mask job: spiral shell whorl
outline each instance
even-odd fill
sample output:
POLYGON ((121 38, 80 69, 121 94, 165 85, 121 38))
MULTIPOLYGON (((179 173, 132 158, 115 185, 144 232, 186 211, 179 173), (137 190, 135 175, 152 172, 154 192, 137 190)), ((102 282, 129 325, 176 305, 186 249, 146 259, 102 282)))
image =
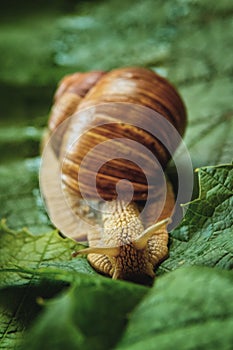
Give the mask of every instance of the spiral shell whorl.
POLYGON ((125 68, 113 70, 102 77, 89 91, 85 99, 81 103, 79 108, 83 109, 97 104, 113 102, 123 102, 141 105, 152 109, 163 115, 166 118, 173 124, 181 136, 183 135, 186 124, 186 113, 184 105, 180 97, 173 86, 168 81, 152 71, 144 68, 125 68))
MULTIPOLYGON (((136 126, 137 122, 145 124, 150 131, 155 127, 153 117, 153 111, 160 114, 174 126, 182 137, 186 123, 186 114, 184 105, 179 95, 169 82, 152 71, 142 68, 125 68, 114 70, 108 73, 98 72, 92 72, 82 76, 82 82, 79 73, 73 75, 67 81, 63 80, 55 96, 55 105, 50 120, 50 125, 57 126, 65 119, 77 112, 77 118, 71 118, 70 122, 61 133, 60 140, 55 146, 62 161, 62 177, 63 183, 67 189, 81 196, 80 183, 78 177, 81 162, 92 149, 105 141, 112 140, 112 148, 120 149, 122 145, 117 139, 129 139, 147 147, 156 157, 164 168, 171 156, 168 151, 161 142, 148 132, 136 126), (143 109, 132 108, 127 111, 131 124, 125 122, 124 115, 126 105, 145 107, 149 112, 145 115, 141 112, 143 109), (54 111, 60 102, 63 116, 56 117, 54 111), (90 117, 87 110, 96 110, 90 117), (79 139, 71 148, 74 139, 79 139), (88 117, 85 120, 85 113, 88 117), (85 78, 89 83, 87 84, 85 78)), ((140 167, 127 159, 112 159, 102 166, 96 176, 96 187, 101 197, 106 200, 116 199, 116 186, 119 180, 128 179, 133 184, 134 190, 133 200, 146 200, 148 189, 147 177, 156 179, 156 174, 152 172, 151 159, 137 148, 132 150, 131 146, 124 145, 123 153, 128 154, 135 152, 145 166, 140 167)), ((98 152, 90 156, 90 160, 82 170, 85 174, 82 187, 89 196, 95 198, 95 193, 89 186, 93 172, 96 172, 95 163, 97 158, 104 159, 109 149, 98 149, 98 152)), ((164 136, 167 141, 171 143, 174 151, 178 144, 158 125, 157 127, 164 136)))

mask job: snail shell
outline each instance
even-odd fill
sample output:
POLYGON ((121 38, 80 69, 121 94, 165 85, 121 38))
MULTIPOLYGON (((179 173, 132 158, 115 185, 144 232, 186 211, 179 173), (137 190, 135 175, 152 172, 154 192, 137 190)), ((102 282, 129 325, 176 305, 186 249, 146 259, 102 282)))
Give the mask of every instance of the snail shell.
MULTIPOLYGON (((95 162, 91 158, 84 177, 85 183, 77 182, 77 175, 79 171, 79 166, 88 152, 97 145, 110 139, 123 138, 128 138, 146 146, 157 158, 162 166, 165 167, 171 156, 163 144, 151 134, 146 131, 125 123, 125 118, 121 111, 122 105, 117 108, 113 108, 112 104, 123 103, 145 106, 159 113, 174 126, 182 137, 186 123, 186 115, 183 103, 173 87, 163 78, 151 71, 141 68, 125 68, 114 70, 106 74, 102 72, 95 72, 83 75, 77 74, 77 81, 75 81, 76 74, 62 82, 55 96, 57 102, 48 122, 51 132, 63 121, 77 111, 81 111, 94 106, 98 106, 98 113, 94 114, 92 118, 88 118, 79 122, 75 119, 62 131, 63 135, 59 135, 59 141, 54 147, 61 158, 66 152, 66 156, 63 162, 63 183, 71 190, 80 195, 80 184, 84 187, 87 194, 94 198, 95 193, 88 186, 92 174, 96 175, 95 162), (74 147, 70 148, 73 138, 77 138, 91 126, 96 124, 97 120, 103 123, 108 121, 109 124, 96 127, 79 140, 74 147), (78 90, 78 81, 82 81, 81 86, 78 90), (85 96, 80 101, 80 95, 85 96), (61 115, 57 110, 61 109, 61 115), (68 87, 64 87, 67 83, 68 87)), ((127 179, 133 183, 134 191, 134 200, 147 199, 147 177, 155 177, 154 173, 150 174, 151 170, 150 159, 145 158, 143 171, 136 164, 125 159, 113 159, 105 164, 99 171, 96 178, 96 186, 101 197, 106 200, 111 200, 117 198, 116 186, 120 179, 127 179)), ((143 123, 147 129, 152 130, 155 122, 150 115, 141 115, 139 111, 132 110, 134 123, 143 118, 143 123)), ((165 135, 167 142, 171 139, 171 147, 175 150, 177 145, 170 135, 165 135)), ((103 157, 103 164, 106 156, 106 148, 98 157, 103 157)), ((140 156, 139 149, 136 157, 140 156)), ((116 148, 120 145, 116 143, 116 148)), ((93 158, 97 156, 94 153, 93 158)))
POLYGON ((52 141, 51 146, 58 162, 61 166, 62 182, 65 191, 69 194, 70 202, 81 211, 83 189, 88 197, 96 201, 100 197, 112 206, 114 214, 107 214, 100 218, 100 225, 103 229, 88 233, 89 248, 81 252, 88 254, 88 258, 92 265, 99 271, 115 278, 126 278, 134 279, 135 275, 146 275, 153 276, 153 268, 166 257, 168 237, 166 226, 168 222, 167 217, 171 216, 174 202, 174 196, 169 183, 164 209, 159 218, 163 222, 155 226, 153 220, 148 219, 148 210, 146 224, 139 217, 141 201, 146 201, 149 190, 156 202, 156 196, 159 191, 160 184, 156 184, 156 171, 152 166, 153 160, 136 144, 146 146, 152 155, 158 159, 160 165, 165 168, 168 162, 178 145, 178 141, 172 135, 167 133, 163 123, 159 123, 152 113, 143 113, 143 108, 157 113, 174 126, 182 137, 186 124, 186 111, 181 98, 174 88, 169 82, 152 71, 142 68, 120 68, 107 73, 100 71, 85 73, 76 73, 63 79, 58 87, 48 124, 50 134, 59 129, 52 141), (142 167, 124 157, 116 158, 105 161, 108 148, 101 149, 92 155, 87 163, 82 163, 91 150, 109 140, 113 140, 112 148, 121 148, 121 139, 127 139, 135 144, 136 148, 132 150, 132 143, 124 144, 123 154, 136 153, 141 161, 142 167), (119 181, 125 179, 129 180, 133 186, 133 202, 129 203, 125 202, 123 198, 117 199, 118 194, 116 188, 119 181), (147 130, 158 129, 164 139, 164 143, 147 130), (98 240, 104 242, 105 247, 96 248, 98 240), (96 173, 96 158, 102 165, 96 173), (94 175, 96 179, 95 189, 90 185, 94 175), (126 227, 127 234, 124 238, 122 226, 126 227), (137 126, 143 121, 144 128, 137 126), (169 144, 170 153, 164 144, 169 144), (128 114, 126 123, 125 115, 126 110, 128 114), (88 115, 89 110, 96 111, 88 115), (144 229, 152 225, 153 229, 144 229), (77 118, 69 118, 77 114, 77 118), (132 108, 127 110, 129 103, 132 108), (82 169, 82 176, 78 178, 82 169), (105 231, 105 237, 101 236, 105 231), (123 247, 119 252, 119 246, 123 247), (142 106, 138 108, 133 106, 142 106))

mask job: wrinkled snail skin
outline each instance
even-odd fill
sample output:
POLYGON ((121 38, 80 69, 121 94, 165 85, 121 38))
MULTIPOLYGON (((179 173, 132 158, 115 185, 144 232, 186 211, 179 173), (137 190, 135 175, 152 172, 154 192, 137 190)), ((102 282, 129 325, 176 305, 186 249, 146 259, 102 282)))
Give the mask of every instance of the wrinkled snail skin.
MULTIPOLYGON (((163 144, 148 132, 135 126, 124 123, 124 117, 119 104, 119 108, 111 107, 111 103, 127 103, 144 106, 160 114, 174 126, 182 137, 185 130, 186 122, 186 112, 183 102, 173 86, 165 79, 147 69, 134 67, 118 69, 108 72, 97 71, 88 73, 78 73, 65 77, 61 82, 57 90, 48 125, 51 134, 64 120, 69 120, 64 129, 62 128, 53 140, 52 148, 57 157, 58 162, 62 162, 62 180, 64 188, 73 197, 81 197, 81 185, 90 198, 96 199, 93 189, 89 188, 90 179, 95 169, 92 165, 95 161, 96 153, 84 169, 83 184, 77 181, 81 163, 87 154, 98 145, 108 140, 126 138, 148 147, 151 152, 156 156, 163 168, 166 166, 171 156, 163 144), (83 111, 93 106, 97 107, 98 112, 89 119, 80 121, 69 117, 73 116, 76 112, 83 111), (71 149, 72 140, 80 136, 79 141, 71 149), (109 123, 99 125, 95 122, 99 120, 109 123)), ((168 182, 166 199, 163 211, 157 223, 148 221, 144 222, 140 215, 139 202, 146 200, 148 191, 147 176, 156 178, 156 174, 151 173, 151 160, 144 154, 139 154, 145 164, 143 170, 132 162, 124 159, 112 159, 103 166, 96 175, 96 186, 99 194, 105 201, 106 208, 101 218, 103 230, 87 233, 89 248, 77 252, 72 255, 88 254, 88 259, 91 265, 99 272, 110 276, 115 279, 124 279, 136 281, 142 281, 145 276, 154 277, 154 268, 168 256, 168 234, 166 226, 170 221, 174 204, 174 195, 171 187, 168 182), (116 186, 120 179, 128 179, 133 185, 134 189, 133 200, 129 203, 123 199, 117 200, 116 186)), ((152 117, 132 111, 132 116, 137 119, 143 118, 149 129, 155 123, 152 117)), ((98 156, 104 162, 107 149, 99 150, 98 156)), ((168 142, 172 142, 172 135, 166 135, 168 142)), ((121 147, 121 144, 113 143, 113 147, 121 147)), ((155 180, 155 195, 158 190, 155 180)), ((173 144, 174 151, 178 144, 173 144)), ((140 152, 140 148, 133 150, 140 152)))
MULTIPOLYGON (((99 271, 109 275, 116 279, 138 280, 143 279, 143 276, 147 275, 153 278, 155 274, 153 270, 155 265, 167 256, 168 252, 167 244, 168 242, 168 236, 165 225, 169 222, 165 220, 159 225, 154 226, 151 231, 145 230, 139 216, 139 212, 136 204, 132 202, 128 204, 117 200, 108 203, 108 210, 111 209, 112 213, 103 215, 103 221, 104 229, 102 239, 106 248, 106 255, 94 254, 89 253, 88 259, 93 266, 99 271)), ((92 246, 91 240, 89 245, 92 246)))

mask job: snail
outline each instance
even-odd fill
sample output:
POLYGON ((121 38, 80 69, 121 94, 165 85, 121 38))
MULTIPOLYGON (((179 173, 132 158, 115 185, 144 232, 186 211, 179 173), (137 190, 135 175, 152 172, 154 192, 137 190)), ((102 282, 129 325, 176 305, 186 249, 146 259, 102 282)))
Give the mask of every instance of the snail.
MULTIPOLYGON (((53 164, 60 171, 62 187, 67 196, 72 211, 77 213, 93 224, 86 234, 90 246, 73 253, 73 255, 86 254, 89 262, 97 271, 114 279, 124 279, 134 281, 142 281, 148 277, 154 279, 156 266, 168 256, 168 238, 167 225, 170 223, 174 205, 174 195, 170 182, 166 182, 167 192, 161 201, 160 194, 162 185, 156 180, 161 166, 163 170, 180 142, 170 133, 166 131, 166 125, 171 125, 182 137, 186 124, 186 111, 182 100, 175 88, 165 79, 151 70, 137 67, 114 69, 110 72, 96 71, 85 73, 75 73, 62 79, 55 94, 54 101, 48 123, 48 134, 51 139, 50 148, 52 153, 48 172, 51 176, 53 164), (90 215, 90 207, 87 206, 83 194, 97 204, 97 217, 90 215), (112 157, 105 162, 106 154, 116 151, 120 151, 120 156, 112 157), (154 211, 159 202, 163 207, 158 217, 154 219, 154 211), (152 133, 152 129, 160 132, 164 142, 152 133), (158 166, 153 168, 151 154, 158 160, 158 166), (120 182, 123 187, 120 196, 117 187, 120 182), (150 196, 150 203, 144 212, 144 206, 150 196), (130 190, 124 182, 126 178, 131 184, 130 190), (172 151, 168 151, 164 144, 168 144, 172 151), (155 118, 154 113, 158 114, 162 119, 155 118), (95 179, 95 186, 89 186, 95 179), (148 148, 148 152, 144 152, 144 148, 148 148)), ((57 205, 55 191, 51 195, 52 181, 47 187, 43 179, 43 191, 48 210, 56 225, 56 216, 67 230, 72 231, 76 224, 81 226, 78 230, 85 231, 85 224, 76 222, 72 225, 66 224, 65 211, 57 205)))

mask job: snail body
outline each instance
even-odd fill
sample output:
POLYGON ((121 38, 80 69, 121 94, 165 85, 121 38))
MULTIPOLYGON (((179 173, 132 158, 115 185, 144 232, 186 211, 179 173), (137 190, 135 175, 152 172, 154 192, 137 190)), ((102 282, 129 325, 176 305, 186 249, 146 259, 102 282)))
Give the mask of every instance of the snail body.
MULTIPOLYGON (((50 134, 59 129, 51 144, 52 149, 61 168, 62 184, 71 201, 75 198, 73 208, 80 210, 82 206, 82 196, 84 191, 87 198, 96 201, 100 198, 104 200, 100 222, 101 230, 95 230, 86 233, 90 247, 73 254, 88 254, 88 259, 92 266, 98 271, 114 278, 134 280, 140 280, 147 276, 154 277, 154 267, 168 255, 168 235, 166 227, 170 220, 174 203, 174 198, 170 183, 167 184, 167 193, 164 207, 158 218, 160 222, 155 222, 149 210, 144 218, 140 216, 142 203, 148 198, 154 198, 154 204, 158 199, 157 195, 160 190, 160 183, 156 184, 157 168, 153 168, 151 154, 157 158, 161 167, 165 168, 172 154, 167 149, 162 141, 150 132, 153 128, 160 129, 163 138, 170 148, 174 152, 179 143, 171 135, 167 135, 164 127, 150 112, 144 113, 143 108, 157 113, 177 130, 180 135, 184 133, 186 122, 186 113, 182 100, 172 85, 152 71, 141 68, 122 68, 106 73, 101 71, 82 74, 78 73, 65 77, 61 82, 56 93, 48 125, 50 134), (117 184, 121 181, 126 179, 131 182, 134 190, 129 202, 128 189, 122 190, 120 198, 117 189, 117 184), (120 157, 112 157, 106 162, 106 154, 110 154, 119 149, 120 157), (96 181, 94 187, 89 184, 93 182, 93 176, 96 181), (87 112, 91 109, 96 111, 90 115, 87 112), (145 152, 142 146, 147 147, 149 151, 145 152), (78 118, 70 118, 76 114, 78 118)), ((48 207, 55 205, 51 200, 47 198, 48 207)))

